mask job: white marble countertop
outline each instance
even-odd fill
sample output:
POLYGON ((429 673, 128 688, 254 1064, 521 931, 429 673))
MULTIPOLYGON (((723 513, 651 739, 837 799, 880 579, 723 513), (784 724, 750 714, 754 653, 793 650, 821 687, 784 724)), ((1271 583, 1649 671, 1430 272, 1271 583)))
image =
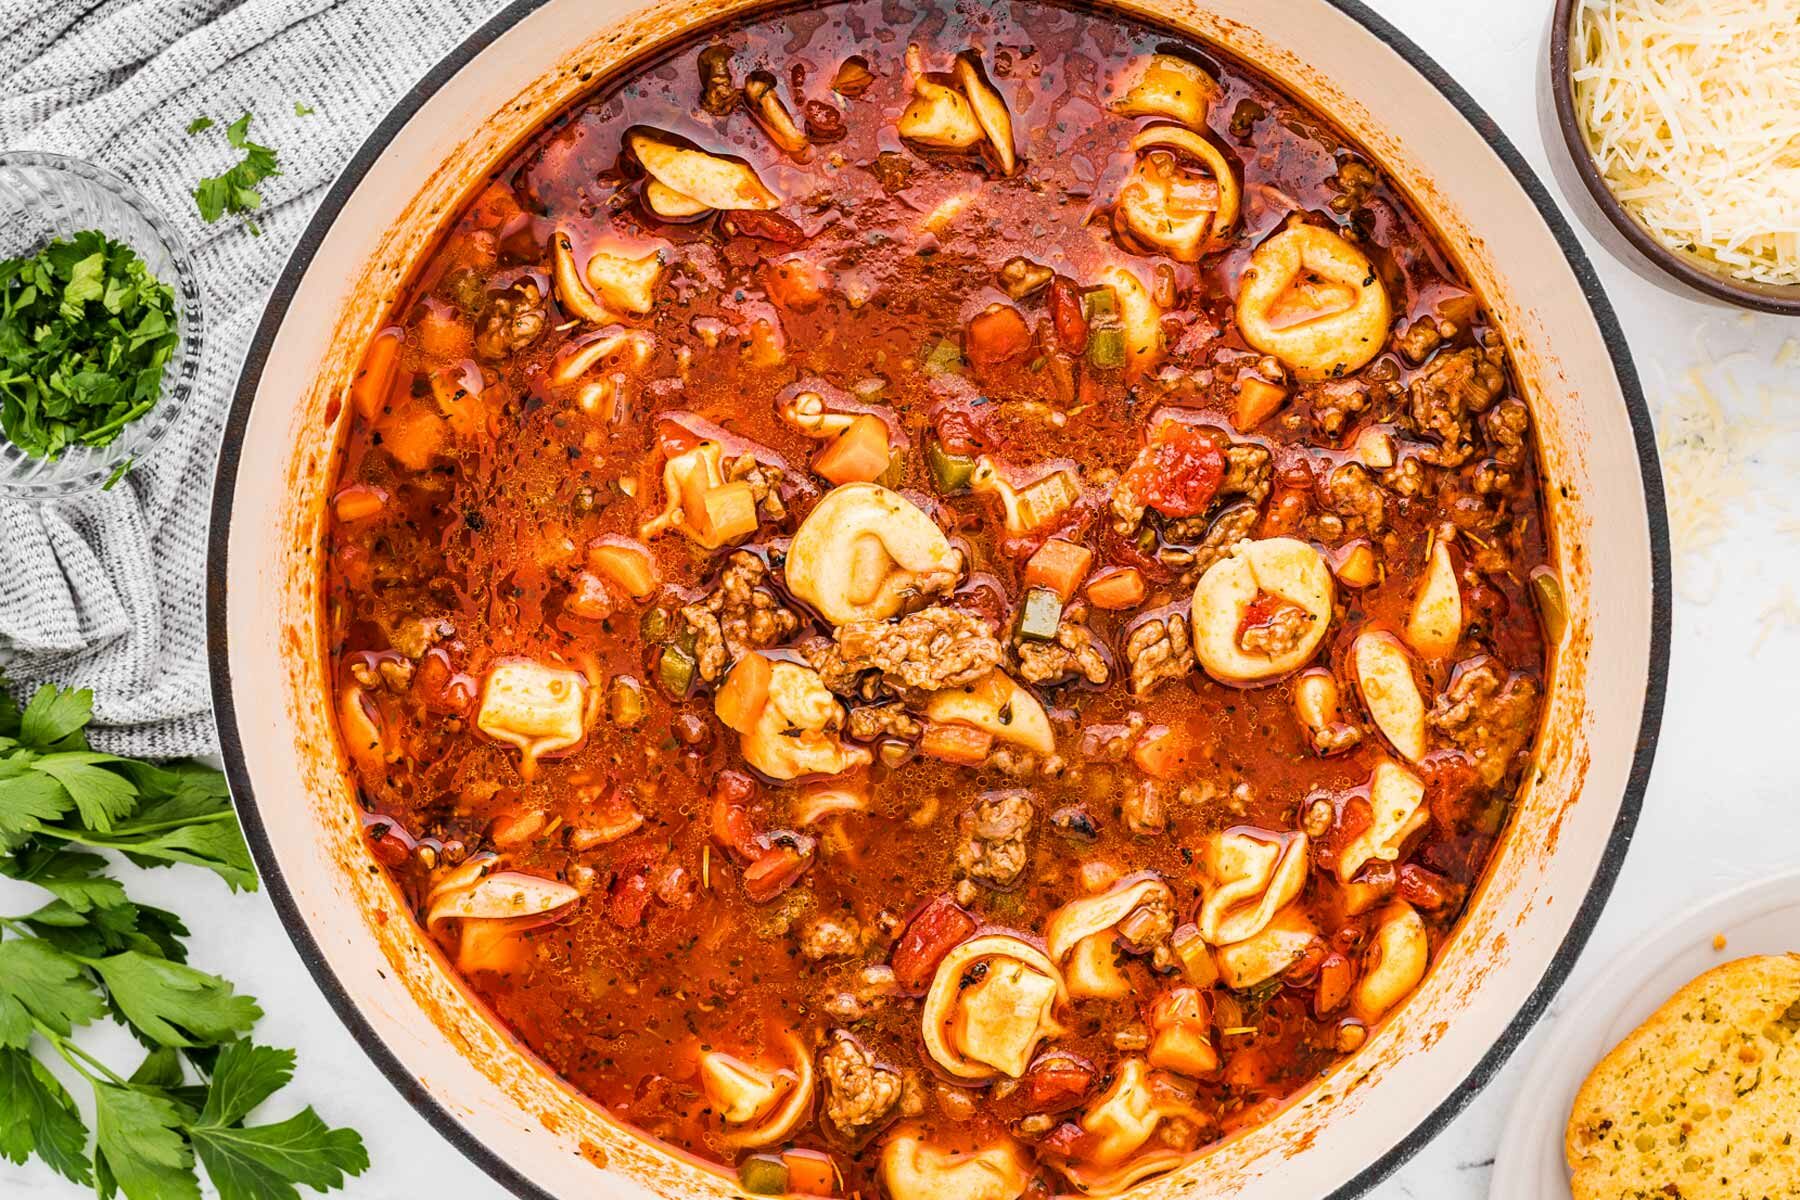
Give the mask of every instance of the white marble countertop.
MULTIPOLYGON (((1700 898, 1796 865, 1800 833, 1800 742, 1793 723, 1800 701, 1800 502, 1800 433, 1774 434, 1760 424, 1741 446, 1714 447, 1745 488, 1729 503, 1723 538, 1707 551, 1677 555, 1675 637, 1662 742, 1636 838, 1613 896, 1576 973, 1546 1019, 1552 1022, 1589 973, 1629 941, 1700 898)), ((347 1193, 359 1200, 413 1200, 421 1195, 500 1200, 507 1194, 442 1140, 373 1067, 318 993, 265 897, 231 895, 209 875, 181 871, 143 873, 132 885, 139 898, 180 911, 193 928, 192 960, 231 977, 266 1008, 258 1039, 299 1051, 297 1082, 277 1103, 313 1103, 330 1122, 357 1127, 367 1139, 374 1166, 347 1193)), ((1622 321, 1666 441, 1695 368, 1726 397, 1723 380, 1734 377, 1747 400, 1731 413, 1752 423, 1800 406, 1800 353, 1784 369, 1776 360, 1800 323, 1745 316, 1678 300, 1644 283, 1599 251, 1581 231, 1622 321)), ((1464 84, 1556 193, 1536 120, 1534 89, 1548 0, 1368 0, 1464 84)), ((1534 1034, 1484 1093, 1425 1150, 1370 1195, 1375 1200, 1477 1200, 1487 1194, 1491 1163, 1521 1069, 1541 1038, 1534 1034)), ((43 1200, 86 1194, 34 1163, 21 1168, 0 1160, 0 1195, 43 1200)), ((129 1057, 122 1033, 111 1049, 129 1057)))

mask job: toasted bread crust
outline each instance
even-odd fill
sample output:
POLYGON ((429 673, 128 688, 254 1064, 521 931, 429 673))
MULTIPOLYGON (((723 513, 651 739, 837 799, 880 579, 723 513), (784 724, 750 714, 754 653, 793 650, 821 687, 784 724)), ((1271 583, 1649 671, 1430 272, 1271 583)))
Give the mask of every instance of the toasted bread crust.
POLYGON ((1682 988, 1596 1065, 1578 1092, 1564 1137, 1575 1200, 1789 1200, 1800 1197, 1800 954, 1742 958, 1706 972, 1682 988))

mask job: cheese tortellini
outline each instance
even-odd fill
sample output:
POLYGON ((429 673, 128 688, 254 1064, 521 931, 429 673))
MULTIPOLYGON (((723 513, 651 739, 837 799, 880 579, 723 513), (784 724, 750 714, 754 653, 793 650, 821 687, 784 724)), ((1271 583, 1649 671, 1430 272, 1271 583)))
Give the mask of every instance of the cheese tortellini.
POLYGON ((930 149, 964 151, 986 144, 1003 175, 1012 175, 1018 166, 1011 116, 1004 100, 984 76, 978 55, 968 50, 957 56, 950 76, 927 71, 922 47, 910 44, 904 58, 915 89, 911 100, 898 119, 897 132, 907 142, 930 149))
POLYGON ((1424 757, 1427 748, 1426 715, 1424 700, 1414 675, 1410 658, 1400 640, 1391 633, 1374 630, 1361 633, 1353 644, 1351 658, 1359 694, 1376 727, 1394 748, 1409 761, 1418 762, 1424 757))
POLYGON ((766 187, 749 164, 676 143, 653 131, 634 131, 625 139, 628 147, 657 189, 645 198, 657 215, 690 216, 706 210, 768 210, 778 207, 782 199, 766 187))
POLYGON ((1329 566, 1313 546, 1290 537, 1240 541, 1230 554, 1207 569, 1196 585, 1191 613, 1194 655, 1212 677, 1226 683, 1255 683, 1296 671, 1310 660, 1323 639, 1333 613, 1335 586, 1329 566))
POLYGON ((726 1140, 732 1145, 750 1147, 763 1146, 785 1139, 811 1116, 814 1088, 814 1073, 811 1057, 796 1037, 787 1036, 788 1062, 775 1066, 747 1061, 720 1051, 708 1050, 700 1054, 700 1080, 709 1105, 724 1125, 726 1140))
POLYGON ((708 439, 666 460, 661 477, 666 506, 655 517, 639 526, 639 538, 648 541, 668 530, 678 530, 704 549, 712 550, 742 539, 757 531, 760 513, 752 485, 744 479, 726 481, 724 469, 724 448, 719 442, 708 439))
POLYGON ((1079 1122, 1088 1139, 1079 1162, 1068 1171, 1084 1195, 1113 1195, 1146 1178, 1177 1167, 1187 1156, 1170 1148, 1151 1144, 1163 1120, 1186 1119, 1204 1123, 1207 1119, 1171 1078, 1152 1070, 1143 1059, 1133 1056, 1120 1061, 1112 1085, 1089 1105, 1079 1122))
POLYGON ((1153 125, 1134 136, 1129 146, 1137 156, 1131 173, 1120 189, 1113 211, 1114 228, 1123 238, 1183 262, 1196 262, 1206 253, 1224 246, 1237 220, 1241 191, 1229 163, 1212 143, 1193 130, 1171 125, 1153 125))
POLYGON ((1394 900, 1380 913, 1365 961, 1363 974, 1350 995, 1351 1011, 1365 1023, 1373 1022, 1399 1004, 1421 981, 1429 964, 1430 947, 1424 924, 1417 912, 1403 901, 1394 900))
POLYGON ((1106 892, 1069 901, 1051 915, 1045 931, 1046 948, 1052 961, 1062 970, 1067 989, 1072 998, 1122 999, 1131 992, 1130 983, 1117 964, 1117 943, 1122 932, 1128 939, 1133 930, 1120 927, 1138 914, 1135 923, 1156 923, 1161 915, 1169 918, 1161 927, 1166 931, 1173 924, 1174 898, 1168 886, 1159 879, 1147 876, 1121 882, 1106 892))
POLYGON ((1249 939, 1219 948, 1214 953, 1221 981, 1234 990, 1247 990, 1278 976, 1296 963, 1320 935, 1300 904, 1291 904, 1275 915, 1262 930, 1249 939))
POLYGON ((1245 941, 1265 930, 1279 911, 1300 895, 1307 878, 1310 842, 1304 832, 1274 833, 1242 825, 1207 837, 1201 844, 1199 855, 1204 897, 1196 924, 1203 940, 1218 947, 1245 941))
POLYGON ((877 484, 857 482, 835 487, 810 512, 792 539, 785 565, 787 588, 833 625, 892 617, 916 599, 949 591, 961 573, 962 557, 931 518, 897 493, 877 484))
POLYGON ((1060 972, 1042 950, 1011 935, 989 934, 968 939, 951 950, 938 965, 923 1004, 922 1029, 924 1044, 936 1064, 960 1079, 983 1080, 998 1076, 1022 1077, 1038 1044, 1063 1032, 1056 1014, 1069 1000, 1060 972))
POLYGON ((838 735, 846 716, 842 707, 814 670, 787 662, 775 662, 770 669, 766 701, 740 739, 740 748, 746 762, 772 779, 789 780, 808 775, 834 775, 872 761, 868 749, 846 742, 838 735))
POLYGON ((1392 318, 1389 297, 1367 256, 1330 229, 1296 223, 1256 247, 1244 272, 1236 305, 1237 324, 1245 340, 1258 351, 1277 357, 1303 382, 1337 378, 1364 366, 1380 352, 1386 341, 1392 318))
POLYGON ((922 1130, 904 1125, 883 1144, 880 1157, 880 1178, 890 1200, 1018 1200, 1029 1184, 1033 1173, 1019 1145, 1007 1137, 972 1150, 939 1148, 927 1140, 922 1130))
POLYGON ((997 742, 1017 746, 1041 755, 1049 755, 1055 751, 1055 734, 1043 706, 1033 694, 1002 671, 995 669, 968 686, 947 688, 932 693, 925 706, 926 717, 935 723, 968 725, 989 733, 997 742))
POLYGON ((581 743, 595 714, 595 694, 586 677, 576 671, 545 666, 530 659, 517 658, 500 661, 488 672, 475 722, 478 730, 521 751, 524 770, 528 775, 538 759, 571 749, 581 743))
POLYGON ((1336 871, 1339 881, 1347 885, 1370 860, 1396 862, 1405 841, 1429 822, 1429 813, 1423 804, 1425 790, 1423 782, 1409 770, 1392 762, 1381 762, 1375 768, 1370 781, 1368 799, 1373 813, 1372 824, 1340 850, 1336 871))

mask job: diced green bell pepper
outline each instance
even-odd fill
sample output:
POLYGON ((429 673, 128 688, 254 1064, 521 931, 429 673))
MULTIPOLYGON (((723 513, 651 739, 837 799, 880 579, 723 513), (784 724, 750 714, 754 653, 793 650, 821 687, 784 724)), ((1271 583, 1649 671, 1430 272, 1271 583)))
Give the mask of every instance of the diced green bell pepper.
POLYGON ((753 1156, 740 1163, 738 1170, 740 1183, 746 1192, 757 1195, 783 1195, 788 1191, 789 1175, 787 1166, 779 1159, 762 1156, 753 1156))
POLYGON ((936 488, 941 494, 953 494, 967 489, 976 468, 976 460, 968 456, 951 454, 934 440, 927 444, 926 455, 929 469, 936 488))
POLYGON ((1092 331, 1087 348, 1089 363, 1099 369, 1117 369, 1123 367, 1125 360, 1125 344, 1123 331, 1115 328, 1100 328, 1092 331))
POLYGON ((666 693, 675 698, 684 698, 691 688, 697 671, 697 662, 693 654, 675 643, 669 643, 664 646, 658 661, 658 681, 666 693))

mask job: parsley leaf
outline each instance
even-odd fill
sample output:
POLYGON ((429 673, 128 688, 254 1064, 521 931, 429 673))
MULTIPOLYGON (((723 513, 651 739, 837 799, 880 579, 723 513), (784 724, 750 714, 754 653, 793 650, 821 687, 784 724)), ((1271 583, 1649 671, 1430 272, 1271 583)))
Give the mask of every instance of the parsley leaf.
POLYGON ((262 1015, 257 1003, 224 980, 185 964, 185 927, 172 912, 134 902, 107 870, 107 849, 149 866, 191 861, 212 869, 234 888, 255 889, 256 878, 221 774, 195 762, 154 765, 91 751, 84 730, 92 711, 88 694, 45 688, 21 711, 0 685, 0 875, 42 889, 51 899, 23 916, 0 916, 0 1156, 22 1163, 34 1153, 53 1170, 109 1199, 122 1193, 127 1200, 198 1200, 202 1167, 223 1200, 297 1200, 299 1187, 334 1190, 368 1167, 368 1155, 356 1132, 328 1127, 310 1107, 276 1124, 244 1125, 248 1115, 291 1080, 294 1054, 241 1040, 262 1015), (149 1053, 127 1080, 77 1044, 77 1029, 109 1015, 149 1046, 149 1053), (33 1055, 47 1048, 91 1085, 95 1100, 95 1138, 90 1152, 87 1125, 61 1084, 33 1055))
POLYGON ((31 764, 33 769, 55 779, 66 791, 78 810, 82 820, 90 829, 102 833, 111 832, 116 821, 128 815, 138 806, 137 788, 129 779, 114 772, 102 769, 102 765, 119 761, 112 756, 88 751, 66 751, 41 756, 31 764))
POLYGON ((202 115, 190 122, 186 128, 186 133, 191 137, 210 128, 216 123, 211 117, 202 115))
POLYGON ((103 875, 107 862, 97 855, 73 851, 33 848, 11 858, 0 859, 0 874, 39 886, 52 893, 75 914, 86 914, 97 908, 116 908, 128 905, 124 888, 119 882, 103 875))
POLYGON ((19 725, 19 741, 29 747, 47 751, 55 748, 66 739, 85 727, 92 717, 92 692, 88 689, 59 690, 47 684, 39 688, 22 712, 19 725))
POLYGON ((98 1018, 105 1013, 105 1005, 82 969, 82 963, 39 938, 14 938, 0 943, 0 1046, 22 1047, 28 1044, 36 1022, 60 1036, 67 1036, 73 1028, 98 1018))
POLYGON ((7 1097, 8 1103, 0 1107, 0 1154, 16 1164, 23 1164, 34 1151, 52 1169, 75 1183, 92 1184, 91 1168, 86 1152, 87 1131, 69 1095, 58 1080, 25 1049, 0 1049, 0 1097, 7 1097))
POLYGON ((295 1063, 294 1051, 254 1045, 246 1040, 230 1044, 222 1050, 212 1071, 209 1091, 200 1119, 202 1123, 225 1125, 239 1122, 291 1079, 295 1063))
MULTIPOLYGON (((253 115, 247 112, 226 128, 227 140, 232 147, 244 152, 243 159, 218 176, 202 178, 192 193, 201 216, 210 225, 225 215, 244 216, 261 208, 264 199, 256 187, 265 179, 280 175, 277 152, 271 148, 251 141, 247 133, 253 115)), ((246 216, 245 224, 252 235, 260 236, 260 228, 246 216)))
POLYGON ((150 410, 160 397, 164 372, 179 342, 173 289, 156 278, 132 248, 91 229, 49 243, 32 257, 0 260, 0 435, 31 456, 55 460, 70 445, 106 446, 116 439, 126 425, 150 410))
POLYGON ((236 994, 227 981, 192 967, 133 951, 85 961, 97 972, 123 1013, 133 1026, 160 1045, 182 1047, 217 1044, 249 1030, 262 1014, 254 999, 236 994))
POLYGON ((98 1080, 92 1084, 96 1103, 96 1139, 102 1164, 100 1195, 107 1198, 115 1193, 105 1184, 110 1180, 130 1200, 198 1200, 200 1194, 193 1168, 193 1150, 181 1134, 182 1113, 175 1101, 148 1089, 117 1085, 98 1080))
POLYGON ((297 1183, 323 1191, 342 1187, 345 1176, 359 1174, 368 1167, 368 1155, 358 1134, 348 1129, 329 1129, 310 1107, 282 1122, 259 1126, 223 1126, 203 1124, 190 1129, 193 1144, 223 1200, 295 1200, 297 1183))
POLYGON ((312 107, 300 101, 295 101, 294 108, 294 112, 296 116, 301 117, 309 116, 314 114, 316 110, 312 107))

